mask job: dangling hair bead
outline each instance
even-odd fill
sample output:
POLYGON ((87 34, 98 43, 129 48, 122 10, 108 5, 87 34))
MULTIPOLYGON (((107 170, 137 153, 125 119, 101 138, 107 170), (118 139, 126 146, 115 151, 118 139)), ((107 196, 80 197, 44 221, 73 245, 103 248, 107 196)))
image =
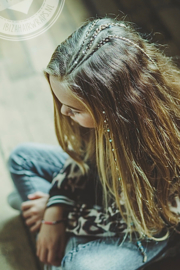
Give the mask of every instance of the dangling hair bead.
POLYGON ((143 262, 145 263, 147 260, 147 255, 143 246, 142 247, 142 243, 139 241, 136 242, 138 248, 139 248, 140 251, 143 257, 143 262))
MULTIPOLYGON (((114 150, 115 150, 112 145, 112 138, 110 136, 110 129, 108 123, 108 119, 106 115, 106 113, 103 109, 102 113, 105 115, 104 124, 105 122, 105 130, 107 131, 109 139, 109 142, 111 146, 111 150, 113 155, 114 161, 116 165, 116 169, 119 173, 118 165, 117 167, 117 161, 115 157, 114 150)), ((121 179, 119 176, 118 178, 119 182, 121 179)))

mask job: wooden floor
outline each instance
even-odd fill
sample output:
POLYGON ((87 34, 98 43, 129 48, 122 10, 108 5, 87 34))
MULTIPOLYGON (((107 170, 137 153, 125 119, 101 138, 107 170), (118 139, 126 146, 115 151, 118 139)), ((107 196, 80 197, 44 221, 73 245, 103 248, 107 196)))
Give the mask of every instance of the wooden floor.
POLYGON ((57 144, 54 132, 52 99, 49 88, 42 72, 48 63, 53 52, 59 43, 60 43, 66 38, 89 17, 88 12, 80 0, 67 0, 62 12, 56 23, 45 33, 33 39, 20 42, 7 41, 0 39, 0 80, 1 84, 0 91, 0 206, 0 270, 37 270, 39 266, 35 257, 34 252, 30 244, 30 240, 24 226, 18 211, 11 209, 7 203, 7 195, 14 189, 6 167, 7 160, 10 153, 15 146, 23 142, 37 142, 51 144, 57 144))
MULTIPOLYGON (((20 216, 18 212, 10 208, 7 203, 7 195, 14 189, 6 167, 7 160, 10 153, 15 146, 23 142, 38 142, 50 144, 57 144, 54 133, 52 100, 48 86, 41 72, 46 66, 56 46, 67 37, 90 16, 96 17, 96 15, 104 16, 107 14, 122 14, 121 10, 136 22, 142 26, 142 31, 162 31, 163 35, 159 35, 161 41, 169 43, 170 47, 169 54, 176 55, 180 55, 179 46, 180 40, 179 25, 180 15, 177 10, 173 10, 174 6, 171 6, 168 16, 167 3, 171 4, 170 1, 161 1, 167 5, 160 8, 160 1, 143 1, 137 0, 105 1, 95 0, 91 1, 81 0, 67 0, 62 12, 56 23, 45 33, 33 39, 20 42, 13 42, 0 39, 0 80, 1 84, 0 91, 0 206, 0 270, 36 270, 40 268, 36 258, 27 233, 20 216), (141 6, 141 11, 146 11, 149 15, 138 16, 139 8, 135 8, 134 3, 141 6), (151 11, 156 17, 157 26, 154 19, 152 24, 150 19, 151 11), (147 2, 152 3, 149 7, 149 14, 147 8, 147 2), (146 2, 146 6, 143 6, 142 2, 146 2), (144 19, 147 19, 147 26, 144 19)), ((147 269, 160 270, 175 270, 180 269, 180 260, 177 258, 172 260, 168 260, 147 269)), ((37 3, 42 1, 36 0, 37 3)))

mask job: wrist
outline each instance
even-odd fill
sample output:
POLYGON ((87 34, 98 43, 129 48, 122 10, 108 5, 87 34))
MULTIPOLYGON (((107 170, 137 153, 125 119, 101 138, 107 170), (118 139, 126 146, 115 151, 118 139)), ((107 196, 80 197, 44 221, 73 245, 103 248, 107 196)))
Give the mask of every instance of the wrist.
POLYGON ((44 214, 44 218, 42 219, 46 220, 51 221, 59 220, 64 218, 65 208, 64 206, 60 205, 54 205, 56 206, 52 206, 46 209, 44 214))
POLYGON ((66 223, 67 219, 65 218, 63 218, 58 220, 52 221, 48 221, 43 219, 41 222, 42 224, 51 225, 55 225, 61 223, 66 223))

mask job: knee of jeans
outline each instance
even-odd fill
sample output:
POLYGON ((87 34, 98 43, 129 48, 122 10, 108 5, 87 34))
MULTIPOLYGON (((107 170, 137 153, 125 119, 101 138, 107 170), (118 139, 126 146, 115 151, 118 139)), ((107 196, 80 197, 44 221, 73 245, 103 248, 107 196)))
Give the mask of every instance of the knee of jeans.
MULTIPOLYGON (((97 261, 95 258, 96 263, 94 266, 94 258, 96 257, 97 253, 95 252, 93 252, 93 246, 91 249, 91 243, 86 243, 88 244, 81 244, 67 253, 64 257, 61 263, 62 270, 87 270, 91 269, 95 270, 97 269, 99 270, 101 268, 96 268, 97 261)), ((100 259, 99 256, 98 259, 100 259)))
POLYGON ((64 270, 68 270, 72 269, 72 264, 75 268, 74 262, 76 260, 77 262, 77 256, 79 252, 79 246, 78 246, 74 248, 66 254, 62 260, 61 265, 62 269, 64 270))
POLYGON ((10 154, 9 158, 7 162, 7 164, 9 171, 13 173, 14 172, 20 169, 20 167, 24 161, 23 157, 23 153, 26 153, 30 151, 31 147, 31 143, 24 143, 20 144, 14 148, 12 152, 10 154))
MULTIPOLYGON (((129 257, 133 256, 134 252, 134 251, 129 251, 129 249, 125 248, 122 249, 120 246, 112 245, 104 243, 105 244, 101 243, 94 241, 96 242, 90 242, 86 244, 82 245, 78 245, 77 247, 66 254, 62 261, 62 270, 97 270, 101 269, 106 270, 133 269, 131 268, 126 268, 126 259, 129 257)), ((137 256, 137 253, 135 252, 135 256, 138 257, 137 260, 141 260, 141 256, 137 256)))

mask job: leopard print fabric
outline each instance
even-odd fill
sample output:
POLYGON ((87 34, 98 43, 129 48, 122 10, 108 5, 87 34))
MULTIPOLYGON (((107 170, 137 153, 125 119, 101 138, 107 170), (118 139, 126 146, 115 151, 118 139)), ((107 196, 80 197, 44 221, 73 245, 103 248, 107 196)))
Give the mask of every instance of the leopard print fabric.
MULTIPOLYGON (((116 236, 123 233, 127 233, 127 226, 125 222, 122 218, 119 211, 113 202, 108 208, 106 212, 102 206, 102 188, 99 180, 97 177, 97 172, 95 168, 91 169, 87 175, 82 175, 80 168, 75 162, 70 159, 65 164, 64 168, 53 178, 52 187, 50 191, 50 198, 48 202, 47 207, 54 205, 61 204, 68 206, 67 217, 67 232, 77 235, 104 237, 111 236, 116 236)), ((180 186, 176 187, 176 182, 173 186, 174 190, 170 193, 169 206, 172 212, 180 215, 180 202, 179 197, 176 193, 180 186)), ((124 204, 122 195, 120 202, 124 204)))
POLYGON ((70 158, 66 163, 64 167, 59 174, 55 176, 52 183, 52 187, 50 191, 50 198, 47 207, 58 204, 65 204, 68 208, 67 218, 68 218, 66 231, 75 235, 94 236, 99 236, 103 237, 112 236, 118 235, 119 233, 126 232, 126 224, 121 217, 119 212, 114 203, 106 210, 108 211, 103 211, 102 202, 102 190, 100 182, 97 177, 97 173, 95 169, 91 171, 88 175, 82 175, 79 167, 70 158))

